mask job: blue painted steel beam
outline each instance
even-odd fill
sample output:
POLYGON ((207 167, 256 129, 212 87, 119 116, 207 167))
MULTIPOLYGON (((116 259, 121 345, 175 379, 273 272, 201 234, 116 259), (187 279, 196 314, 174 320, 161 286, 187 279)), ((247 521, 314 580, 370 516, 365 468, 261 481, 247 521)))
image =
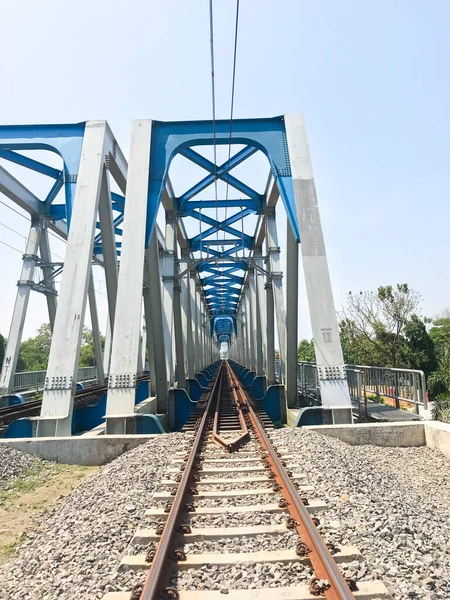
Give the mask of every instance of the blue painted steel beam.
POLYGON ((198 208, 204 209, 227 208, 251 208, 255 213, 260 211, 263 205, 253 199, 233 199, 225 200, 225 199, 211 200, 192 199, 187 203, 185 205, 186 209, 178 208, 178 216, 184 217, 187 216, 186 210, 198 208))
POLYGON ((14 163, 55 179, 61 179, 63 172, 33 159, 10 150, 0 149, 0 157, 14 163))
POLYGON ((222 179, 257 202, 262 202, 262 196, 244 184, 234 177, 229 175, 229 171, 236 167, 256 152, 258 148, 246 147, 221 165, 217 166, 213 163, 190 148, 180 151, 182 155, 211 173, 186 192, 178 199, 177 204, 180 209, 184 208, 185 203, 212 184, 217 179, 222 179))

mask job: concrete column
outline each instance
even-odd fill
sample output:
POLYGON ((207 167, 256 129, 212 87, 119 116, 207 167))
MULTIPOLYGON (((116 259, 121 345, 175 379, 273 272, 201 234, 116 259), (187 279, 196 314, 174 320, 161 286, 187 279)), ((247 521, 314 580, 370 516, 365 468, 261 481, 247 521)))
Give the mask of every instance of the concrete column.
POLYGON ((346 376, 337 320, 321 224, 311 161, 303 116, 299 115, 285 115, 286 134, 296 201, 297 216, 300 230, 303 267, 319 376, 322 402, 324 407, 344 407, 346 411, 334 413, 334 420, 340 419, 344 422, 351 421, 351 404, 346 376))
POLYGON ((91 271, 88 294, 90 315, 91 317, 92 332, 93 338, 94 352, 97 370, 97 375, 98 383, 102 385, 105 383, 101 343, 100 331, 98 317, 93 275, 91 266, 91 271))
POLYGON ((31 289, 30 284, 33 280, 39 243, 42 229, 39 222, 33 221, 30 228, 25 252, 23 259, 21 273, 17 291, 15 304, 4 358, 0 378, 0 396, 9 394, 13 391, 15 373, 17 364, 30 293, 31 289))
POLYGON ((149 310, 146 311, 147 317, 147 335, 151 335, 154 346, 153 354, 155 367, 155 374, 156 378, 154 387, 157 399, 157 412, 164 415, 167 411, 168 379, 163 321, 161 281, 159 267, 159 257, 158 244, 155 229, 146 253, 147 258, 146 262, 149 302, 149 310), (148 317, 149 313, 151 316, 150 321, 148 317))
MULTIPOLYGON (((150 375, 151 389, 151 395, 157 395, 157 379, 155 361, 155 353, 153 333, 152 316, 148 285, 146 285, 143 290, 144 310, 144 315, 146 326, 146 345, 148 357, 150 375)), ((163 395, 165 394, 165 383, 163 379, 163 395)), ((144 274, 144 281, 146 278, 146 268, 144 274)))
POLYGON ((253 339, 255 350, 255 368, 257 376, 262 376, 263 374, 262 334, 261 327, 260 311, 258 304, 257 275, 254 269, 249 269, 249 288, 251 305, 251 309, 253 329, 253 339))
MULTIPOLYGON (((115 318, 116 301, 118 281, 118 270, 117 255, 115 241, 115 233, 113 219, 111 196, 107 171, 105 166, 102 173, 102 179, 99 203, 99 217, 101 232, 102 253, 103 257, 103 264, 105 271, 105 279, 108 302, 109 321, 111 329, 111 337, 112 337, 115 318)), ((106 367, 105 372, 110 370, 106 367)))
POLYGON ((267 381, 268 385, 275 383, 275 357, 274 314, 274 304, 272 284, 270 280, 266 284, 266 310, 267 332, 267 381))
POLYGON ((73 404, 88 290, 91 273, 91 264, 103 168, 105 157, 104 145, 105 141, 106 121, 88 121, 86 125, 80 161, 62 278, 53 334, 41 411, 41 417, 37 424, 37 436, 71 436, 73 404))
MULTIPOLYGON (((57 306, 57 296, 53 276, 52 269, 48 267, 41 267, 46 281, 46 285, 50 292, 46 294, 46 298, 49 317, 49 321, 52 333, 53 333, 57 306)), ((52 263, 50 248, 49 237, 46 224, 43 224, 39 242, 39 247, 41 259, 46 263, 52 263)))
POLYGON ((171 388, 174 383, 174 366, 173 361, 174 331, 174 294, 175 260, 176 228, 176 223, 173 212, 166 212, 166 237, 165 235, 166 248, 162 253, 162 295, 163 317, 163 326, 164 344, 166 360, 166 370, 168 378, 168 384, 171 388))
POLYGON ((286 349, 286 317, 283 290, 282 281, 283 276, 280 261, 280 249, 278 243, 277 229, 274 209, 267 209, 266 224, 267 251, 269 259, 274 305, 276 318, 280 358, 280 370, 283 377, 285 371, 286 349))
POLYGON ((119 273, 113 334, 106 414, 107 419, 106 428, 107 433, 123 433, 126 429, 126 415, 134 415, 136 380, 136 374, 138 369, 143 281, 149 176, 151 130, 152 125, 150 120, 134 120, 132 126, 130 153, 130 161, 128 172, 121 252, 121 264, 119 273))
POLYGON ((181 286, 179 281, 176 281, 174 285, 174 300, 173 304, 174 314, 174 324, 175 346, 177 370, 177 385, 181 388, 186 388, 186 378, 184 354, 183 333, 182 323, 181 302, 181 286))
POLYGON ((286 321, 289 325, 286 329, 287 334, 286 343, 286 397, 288 408, 295 408, 297 403, 297 380, 298 344, 297 340, 298 320, 298 246, 291 229, 289 222, 287 222, 287 241, 286 264, 286 321))
POLYGON ((184 309, 183 313, 185 316, 185 332, 186 344, 187 366, 187 378, 193 378, 195 373, 194 352, 193 344, 192 303, 193 302, 192 295, 192 291, 194 283, 191 279, 190 273, 188 272, 185 280, 186 294, 183 298, 183 305, 184 309))
MULTIPOLYGON (((257 317, 259 324, 259 330, 261 334, 261 341, 257 343, 261 345, 261 374, 267 375, 267 329, 266 306, 266 294, 264 290, 265 278, 265 274, 259 270, 255 271, 256 281, 256 297, 257 317)), ((264 265, 262 257, 262 251, 260 247, 255 250, 255 258, 257 266, 261 269, 263 269, 264 265)))
POLYGON ((109 375, 109 371, 111 352, 112 339, 111 324, 110 319, 108 313, 107 321, 105 338, 105 342, 103 358, 103 370, 105 375, 109 375))

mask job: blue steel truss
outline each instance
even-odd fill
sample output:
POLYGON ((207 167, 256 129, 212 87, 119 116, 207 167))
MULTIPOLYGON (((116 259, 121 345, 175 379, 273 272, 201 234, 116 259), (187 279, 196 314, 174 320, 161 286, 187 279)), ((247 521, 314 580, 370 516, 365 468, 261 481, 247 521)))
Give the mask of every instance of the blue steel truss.
MULTIPOLYGON (((38 205, 28 206, 29 212, 38 213, 49 220, 55 222, 61 221, 66 225, 65 230, 69 231, 80 159, 84 137, 86 122, 74 124, 24 125, 8 125, 0 126, 0 158, 31 170, 47 177, 54 181, 46 197, 38 198, 38 205), (44 150, 52 152, 60 156, 63 162, 63 169, 57 169, 39 160, 33 159, 20 153, 19 151, 44 150), (61 189, 64 193, 60 194, 61 189)), ((125 198, 118 194, 112 193, 112 203, 113 209, 117 214, 114 221, 116 234, 121 237, 122 231, 119 226, 123 220, 125 198)), ((98 255, 102 254, 100 224, 97 223, 97 233, 94 244, 94 254, 98 255)), ((118 255, 120 253, 121 241, 116 243, 118 255)))
POLYGON ((248 215, 263 213, 264 196, 230 173, 260 150, 267 158, 285 208, 295 239, 300 241, 284 118, 274 118, 233 120, 231 128, 229 120, 180 122, 152 122, 146 239, 148 244, 155 225, 156 217, 172 160, 178 154, 205 170, 206 174, 203 178, 175 199, 175 208, 178 217, 191 217, 208 227, 188 240, 190 250, 202 254, 197 267, 211 316, 211 334, 219 344, 225 341, 231 344, 232 336, 237 333, 236 322, 240 298, 248 267, 248 258, 254 247, 255 237, 245 232, 243 222, 248 215), (245 146, 223 163, 217 165, 193 149, 199 146, 212 146, 216 145, 241 145, 245 146), (222 181, 245 197, 241 199, 200 199, 198 195, 218 180, 222 181), (221 222, 204 212, 219 208, 239 209, 221 222))

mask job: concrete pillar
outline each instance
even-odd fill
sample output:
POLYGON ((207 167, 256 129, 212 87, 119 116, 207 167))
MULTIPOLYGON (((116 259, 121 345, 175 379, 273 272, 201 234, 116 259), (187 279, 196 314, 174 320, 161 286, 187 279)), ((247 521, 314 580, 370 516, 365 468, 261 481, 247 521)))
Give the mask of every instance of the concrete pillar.
POLYGON ((100 121, 88 121, 85 130, 66 251, 62 280, 60 289, 41 411, 41 417, 37 424, 37 436, 71 436, 72 415, 81 341, 91 270, 91 264, 103 168, 105 157, 104 146, 105 142, 106 122, 100 121))
POLYGON ((260 270, 255 271, 256 281, 256 297, 257 317, 259 324, 259 329, 261 336, 261 341, 257 343, 261 345, 261 363, 260 368, 257 363, 257 369, 261 368, 261 374, 267 375, 267 329, 266 306, 266 294, 264 290, 265 278, 265 274, 261 271, 264 268, 264 263, 262 257, 262 249, 258 247, 255 251, 255 261, 260 270))
POLYGON ((17 364, 30 293, 31 289, 30 284, 33 280, 39 243, 42 230, 39 221, 33 221, 30 228, 25 253, 23 257, 21 273, 17 291, 15 304, 4 358, 0 378, 0 396, 9 394, 13 391, 15 373, 17 364))
MULTIPOLYGON (((110 189, 106 167, 104 167, 102 173, 102 178, 99 205, 99 219, 101 231, 101 238, 103 262, 108 303, 109 321, 111 328, 111 335, 112 337, 115 318, 116 301, 118 281, 118 270, 117 255, 115 241, 115 232, 114 228, 112 206, 110 189)), ((104 372, 108 372, 107 368, 104 372)))
POLYGON ((147 316, 147 335, 151 335, 154 346, 153 354, 155 367, 155 375, 156 377, 154 389, 156 393, 157 401, 157 412, 164 415, 167 411, 168 377, 167 368, 165 340, 164 336, 163 317, 162 298, 158 244, 155 230, 153 234, 148 248, 146 252, 146 264, 148 287, 148 292, 149 308, 146 312, 147 316), (149 313, 151 316, 150 321, 148 317, 149 313))
POLYGON ((303 116, 299 115, 285 115, 285 123, 287 139, 301 240, 301 248, 304 274, 317 361, 322 403, 324 407, 334 408, 343 407, 341 411, 333 411, 334 422, 351 422, 351 404, 346 376, 337 320, 323 236, 311 161, 303 116))
POLYGON ((286 263, 286 321, 289 325, 286 329, 286 397, 288 408, 295 408, 297 404, 297 380, 298 344, 297 340, 298 320, 298 246, 288 220, 287 223, 287 240, 286 263))
POLYGON ((162 296, 164 345, 166 360, 166 370, 169 388, 174 385, 174 363, 173 359, 174 333, 174 292, 175 268, 176 223, 173 212, 166 212, 166 237, 165 235, 166 248, 162 253, 162 296))
POLYGON ((145 120, 134 120, 132 126, 130 153, 130 162, 128 170, 121 253, 121 264, 119 273, 113 334, 106 414, 107 419, 106 428, 107 433, 124 433, 126 429, 126 415, 134 415, 136 380, 138 366, 141 323, 141 314, 147 214, 147 202, 149 178, 151 121, 145 120))
POLYGON ((280 261, 280 249, 278 243, 278 238, 275 214, 275 210, 268 207, 266 217, 266 228, 267 252, 269 259, 274 305, 277 327, 280 358, 280 379, 284 380, 286 353, 286 317, 282 281, 283 276, 280 261))
MULTIPOLYGON (((42 270, 46 281, 46 285, 50 292, 46 294, 46 298, 49 317, 50 328, 53 334, 57 307, 57 295, 54 282, 52 268, 43 266, 42 270)), ((52 263, 50 248, 49 237, 46 224, 43 224, 40 236, 39 245, 40 254, 41 258, 44 263, 52 263)))
POLYGON ((268 385, 275 383, 275 340, 274 329, 275 331, 274 322, 274 302, 272 284, 270 280, 266 284, 266 310, 267 332, 267 381, 268 385))
POLYGON ((97 307, 93 275, 91 266, 91 271, 88 294, 93 338, 94 352, 97 370, 97 375, 98 383, 102 385, 105 383, 101 343, 101 337, 98 318, 97 307))

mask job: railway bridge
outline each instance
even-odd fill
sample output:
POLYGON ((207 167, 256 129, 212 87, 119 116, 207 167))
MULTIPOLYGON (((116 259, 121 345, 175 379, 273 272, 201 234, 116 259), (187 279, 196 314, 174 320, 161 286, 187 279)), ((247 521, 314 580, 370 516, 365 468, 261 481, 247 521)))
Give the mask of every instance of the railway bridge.
MULTIPOLYGON (((353 504, 337 513, 343 524, 326 516, 328 505, 349 501, 342 464, 349 453, 339 440, 282 425, 326 424, 357 437, 360 443, 376 442, 376 430, 350 427, 356 407, 361 417, 361 382, 379 397, 426 407, 424 376, 421 372, 344 365, 316 192, 303 115, 286 115, 267 118, 180 122, 133 120, 128 162, 106 120, 64 125, 0 126, 0 191, 29 216, 30 224, 0 382, 0 452, 17 449, 62 462, 100 465, 119 457, 57 509, 33 548, 32 567, 25 548, 0 585, 0 597, 23 593, 30 597, 74 597, 113 600, 218 600, 225 593, 230 599, 331 600, 390 600, 402 584, 402 578, 386 587, 377 572, 389 577, 404 560, 403 553, 389 570, 369 572, 355 540, 363 543, 370 561, 390 561, 399 548, 385 542, 382 549, 359 533, 381 529, 379 509, 373 525, 362 526, 382 500, 388 513, 394 502, 375 482, 372 502, 368 498, 367 455, 360 455, 352 490, 353 504), (17 373, 17 362, 29 301, 36 292, 45 294, 52 337, 47 372, 17 373), (305 285, 316 356, 315 363, 297 363, 299 285, 305 285), (88 304, 94 344, 96 367, 80 368, 79 361, 88 304), (103 347, 94 272, 103 271, 106 293, 106 338, 103 347), (40 197, 12 169, 35 172, 48 183, 40 197), (277 212, 287 217, 285 257, 280 248, 277 212), (66 241, 65 258, 54 262, 51 245, 53 237, 66 241), (255 181, 255 160, 266 168, 263 180, 255 181), (330 460, 317 476, 313 461, 330 460), (104 560, 105 545, 118 560, 104 560), (299 283, 300 259, 305 279, 299 283), (45 538, 51 546, 41 553, 45 538), (57 290, 54 277, 62 277, 57 290)), ((378 445, 426 445, 425 424, 406 424, 408 428, 383 430, 378 445)), ((436 575, 416 587, 444 578, 445 560, 438 536, 435 550, 436 575)), ((443 430, 429 426, 430 443, 446 452, 443 430)), ((395 525, 398 531, 410 532, 410 520, 395 525)), ((5 462, 23 460, 20 454, 6 457, 5 462)), ((416 567, 402 577, 414 581, 416 567)), ((430 562, 420 561, 421 578, 430 562)))
POLYGON ((302 263, 315 349, 321 400, 320 419, 327 423, 351 423, 352 412, 303 115, 286 115, 271 118, 189 122, 133 121, 128 162, 107 122, 97 121, 63 125, 0 126, 0 191, 30 215, 30 228, 0 380, 0 394, 6 403, 13 394, 13 383, 29 298, 33 291, 45 294, 53 337, 39 414, 21 422, 18 433, 31 436, 69 436, 76 431, 78 365, 87 303, 93 332, 101 407, 87 419, 94 426, 106 415, 106 434, 171 430, 184 422, 210 380, 209 366, 221 356, 229 357, 242 367, 242 379, 255 398, 263 400, 279 421, 286 421, 286 409, 297 405, 297 347, 299 255, 302 263), (105 347, 102 351, 92 268, 103 268, 107 299, 107 329, 105 347), (38 197, 7 168, 11 164, 36 173, 50 181, 46 195, 38 197), (280 252, 276 213, 283 210, 287 216, 286 256, 280 252), (64 262, 52 261, 51 236, 67 240, 64 262), (266 165, 266 177, 256 185, 252 181, 255 159, 266 165), (143 412, 136 412, 136 405, 150 398, 143 412), (55 275, 62 275, 58 295, 54 283, 55 275), (276 349, 279 353, 278 379, 275 370, 276 349))

